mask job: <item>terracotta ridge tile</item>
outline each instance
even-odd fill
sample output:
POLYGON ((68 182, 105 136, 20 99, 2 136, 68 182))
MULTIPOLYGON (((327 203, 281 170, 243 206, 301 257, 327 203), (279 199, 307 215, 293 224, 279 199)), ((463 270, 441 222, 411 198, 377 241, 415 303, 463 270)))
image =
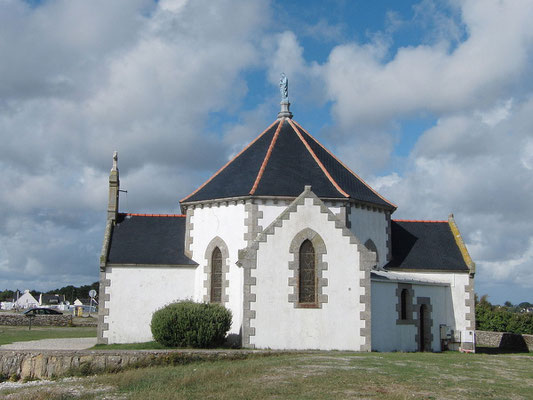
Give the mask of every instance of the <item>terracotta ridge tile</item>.
POLYGON ((272 140, 270 144, 264 159, 257 176, 252 188, 249 193, 250 195, 254 194, 261 179, 268 163, 270 157, 284 122, 285 118, 281 118, 272 140))
POLYGON ((210 182, 230 164, 243 153, 258 140, 278 122, 278 120, 276 120, 258 136, 250 143, 235 156, 230 160, 213 175, 203 184, 190 194, 182 199, 181 198, 180 202, 184 202, 195 194, 203 188, 210 182))
POLYGON ((395 204, 385 198, 377 192, 360 177, 340 160, 332 153, 307 131, 296 121, 292 121, 310 137, 321 147, 331 156, 336 160, 353 175, 375 194, 384 201, 395 208, 398 208, 395 204))
POLYGON ((288 121, 304 145, 315 161, 319 166, 323 172, 336 189, 345 197, 349 198, 350 196, 345 192, 342 189, 337 183, 331 176, 325 167, 313 151, 310 146, 305 140, 301 134, 290 119, 288 121))

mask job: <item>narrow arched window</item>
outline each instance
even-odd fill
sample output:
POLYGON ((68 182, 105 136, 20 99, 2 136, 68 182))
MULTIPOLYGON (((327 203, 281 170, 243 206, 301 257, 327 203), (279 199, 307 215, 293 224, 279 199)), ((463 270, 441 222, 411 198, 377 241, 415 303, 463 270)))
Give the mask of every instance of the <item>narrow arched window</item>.
POLYGON ((316 281, 315 258, 315 251, 311 241, 305 240, 300 247, 299 256, 299 303, 316 303, 316 281))
POLYGON ((400 313, 400 319, 403 320, 407 320, 407 316, 408 298, 408 293, 407 289, 403 289, 401 292, 400 313))
POLYGON ((216 246, 212 254, 212 258, 211 285, 211 302, 221 303, 222 299, 222 257, 221 250, 216 246))

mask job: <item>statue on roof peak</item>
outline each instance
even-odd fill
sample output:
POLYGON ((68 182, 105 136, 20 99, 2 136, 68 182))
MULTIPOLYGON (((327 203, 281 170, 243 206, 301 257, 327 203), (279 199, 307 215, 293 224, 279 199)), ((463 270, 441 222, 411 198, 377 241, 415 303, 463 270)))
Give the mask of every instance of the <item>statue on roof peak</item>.
POLYGON ((288 102, 288 80, 287 76, 283 73, 281 73, 280 84, 279 82, 280 88, 281 98, 282 102, 288 102))
POLYGON ((113 163, 112 170, 115 171, 117 170, 118 156, 118 152, 116 151, 114 151, 113 156, 113 163))

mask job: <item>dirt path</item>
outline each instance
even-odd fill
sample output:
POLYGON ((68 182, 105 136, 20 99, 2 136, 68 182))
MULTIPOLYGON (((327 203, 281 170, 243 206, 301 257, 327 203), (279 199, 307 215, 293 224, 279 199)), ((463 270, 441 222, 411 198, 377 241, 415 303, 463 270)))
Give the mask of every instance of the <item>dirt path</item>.
POLYGON ((97 338, 65 338, 61 339, 46 339, 29 341, 17 342, 0 346, 0 350, 81 350, 93 347, 96 343, 97 338))

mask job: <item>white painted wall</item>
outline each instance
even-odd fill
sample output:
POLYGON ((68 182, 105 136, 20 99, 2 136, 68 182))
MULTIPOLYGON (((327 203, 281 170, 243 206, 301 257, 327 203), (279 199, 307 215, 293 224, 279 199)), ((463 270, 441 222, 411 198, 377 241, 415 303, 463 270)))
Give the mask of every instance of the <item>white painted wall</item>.
MULTIPOLYGON (((466 306, 466 299, 469 299, 469 293, 465 291, 465 286, 469 284, 469 273, 438 272, 411 272, 407 272, 408 276, 418 277, 424 279, 428 279, 433 281, 446 283, 450 284, 453 306, 449 308, 447 318, 450 323, 449 326, 456 331, 463 331, 468 328, 466 318, 466 314, 469 310, 466 306)), ((401 273, 399 270, 397 273, 401 273)))
MULTIPOLYGON (((418 351, 418 346, 415 339, 417 328, 414 324, 402 325, 395 324, 398 318, 396 307, 399 301, 396 291, 398 283, 393 282, 371 281, 372 301, 372 350, 385 352, 396 351, 418 351)), ((412 302, 417 305, 417 297, 429 297, 432 305, 431 317, 433 321, 432 331, 433 339, 431 346, 433 351, 441 351, 440 340, 440 324, 449 325, 450 321, 448 317, 451 306, 450 286, 442 286, 411 284, 414 291, 412 302)), ((413 319, 417 318, 418 314, 413 312, 413 319)))
POLYGON ((352 206, 350 212, 349 219, 351 223, 351 230, 360 241, 364 244, 369 238, 373 241, 378 251, 379 259, 378 267, 384 266, 387 262, 386 258, 388 250, 387 247, 387 224, 386 214, 382 212, 359 208, 352 206))
MULTIPOLYGON (((263 203, 258 205, 258 211, 262 212, 262 218, 260 218, 258 224, 264 229, 269 225, 288 207, 291 202, 278 200, 280 201, 275 202, 273 200, 264 200, 263 203)), ((325 205, 336 215, 340 213, 341 207, 336 205, 334 207, 331 202, 325 202, 325 205)))
POLYGON ((279 201, 275 203, 273 200, 264 200, 262 204, 258 204, 258 211, 262 214, 262 218, 258 219, 258 223, 263 229, 272 223, 273 220, 279 216, 279 214, 285 210, 289 204, 288 202, 284 201, 279 201))
POLYGON ((257 255, 257 269, 252 270, 252 276, 257 278, 257 284, 251 288, 256 295, 256 301, 251 303, 251 310, 256 310, 256 318, 251 320, 251 327, 255 328, 255 336, 251 336, 250 342, 258 348, 287 349, 329 349, 359 350, 365 341, 360 335, 360 329, 365 322, 359 319, 364 306, 360 302, 360 296, 364 294, 364 288, 360 288, 360 279, 365 276, 359 269, 359 253, 355 244, 350 244, 348 237, 342 236, 342 231, 335 228, 335 221, 328 221, 327 214, 320 212, 320 207, 312 205, 312 199, 306 199, 304 206, 298 206, 297 212, 290 215, 290 219, 284 221, 282 228, 276 228, 274 235, 269 235, 267 241, 260 243, 257 255), (293 260, 293 256, 289 251, 290 244, 296 235, 306 227, 318 232, 326 244, 327 253, 322 260, 328 263, 328 270, 323 272, 323 277, 328 279, 328 284, 322 292, 328 295, 328 303, 323 304, 321 309, 296 308, 288 299, 289 293, 293 293, 293 288, 288 285, 288 278, 295 276, 288 263, 293 260))
POLYGON ((246 231, 244 220, 246 215, 244 204, 222 204, 195 208, 191 220, 193 227, 191 233, 193 240, 192 247, 192 259, 200 265, 196 271, 194 297, 195 301, 202 301, 207 291, 204 287, 204 280, 208 278, 204 270, 208 261, 205 257, 207 246, 218 235, 228 246, 229 257, 226 261, 230 271, 227 277, 231 285, 225 290, 229 297, 229 302, 224 305, 232 311, 233 315, 232 327, 229 333, 238 334, 242 325, 242 284, 243 276, 242 269, 236 265, 238 258, 238 250, 247 246, 243 236, 246 231))
POLYGON ((150 327, 151 320, 153 312, 169 303, 179 300, 192 299, 194 295, 194 283, 196 267, 120 267, 115 266, 106 268, 106 278, 111 281, 111 285, 106 288, 106 294, 110 295, 110 300, 105 302, 105 307, 109 309, 109 315, 104 317, 104 322, 109 324, 109 331, 104 331, 103 336, 108 338, 108 343, 125 343, 144 342, 153 340, 150 327))

